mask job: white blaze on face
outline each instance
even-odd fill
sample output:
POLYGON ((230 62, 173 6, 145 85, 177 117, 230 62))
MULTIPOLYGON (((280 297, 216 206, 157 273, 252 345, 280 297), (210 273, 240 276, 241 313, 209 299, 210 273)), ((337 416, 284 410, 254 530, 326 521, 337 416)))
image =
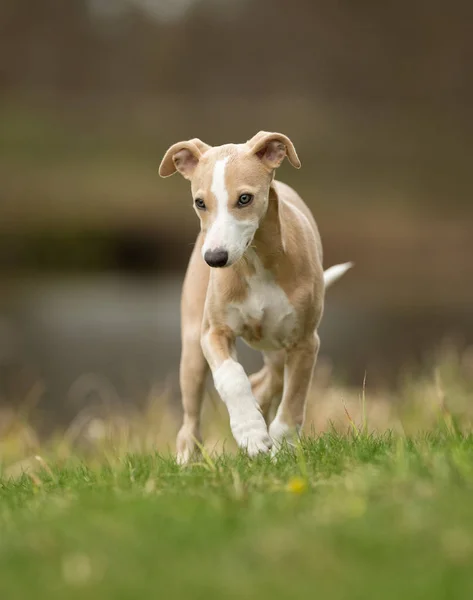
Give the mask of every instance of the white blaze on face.
POLYGON ((257 225, 251 220, 241 220, 234 217, 229 210, 229 194, 225 180, 225 173, 228 157, 216 161, 214 167, 210 191, 215 196, 216 202, 214 220, 207 233, 202 250, 202 256, 209 250, 223 249, 227 251, 229 256, 228 265, 232 264, 238 260, 243 254, 256 229, 257 225))
POLYGON ((216 209, 216 218, 209 232, 209 249, 213 250, 218 247, 222 247, 224 243, 226 230, 230 224, 229 222, 231 218, 228 209, 228 205, 229 195, 225 183, 225 169, 228 157, 215 162, 211 190, 217 200, 216 209))
POLYGON ((221 210, 226 210, 228 205, 228 192, 226 188, 225 181, 225 169, 228 158, 227 156, 226 158, 216 161, 214 168, 211 189, 217 200, 218 204, 218 208, 221 210))

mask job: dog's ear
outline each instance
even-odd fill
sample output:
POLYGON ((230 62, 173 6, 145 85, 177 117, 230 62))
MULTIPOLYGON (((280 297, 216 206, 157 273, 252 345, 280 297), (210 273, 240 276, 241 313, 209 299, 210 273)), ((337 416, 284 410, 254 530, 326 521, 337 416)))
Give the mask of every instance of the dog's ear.
POLYGON ((289 138, 283 134, 260 131, 252 139, 247 142, 252 152, 257 155, 268 168, 272 170, 280 166, 286 156, 286 154, 291 164, 296 168, 300 168, 301 164, 293 144, 289 138))
POLYGON ((159 168, 159 173, 161 177, 167 177, 172 175, 178 170, 186 179, 190 179, 194 170, 198 163, 201 157, 210 147, 197 138, 187 141, 179 142, 173 145, 168 149, 163 158, 159 168))

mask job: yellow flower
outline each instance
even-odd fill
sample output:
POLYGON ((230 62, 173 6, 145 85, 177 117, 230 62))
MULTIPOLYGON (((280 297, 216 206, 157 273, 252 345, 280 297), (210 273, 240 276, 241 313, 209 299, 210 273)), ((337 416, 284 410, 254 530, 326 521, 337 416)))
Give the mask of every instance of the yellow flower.
POLYGON ((308 487, 306 480, 301 477, 298 476, 291 478, 287 486, 287 490, 294 494, 302 494, 306 492, 308 487))

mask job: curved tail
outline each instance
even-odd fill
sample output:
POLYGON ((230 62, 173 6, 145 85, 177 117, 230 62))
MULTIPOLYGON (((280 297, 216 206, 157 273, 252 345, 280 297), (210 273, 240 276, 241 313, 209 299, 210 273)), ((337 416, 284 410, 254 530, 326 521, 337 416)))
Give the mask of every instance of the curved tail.
POLYGON ((350 262, 341 264, 335 265, 331 267, 324 271, 324 283, 326 288, 333 284, 333 283, 339 279, 351 268, 352 268, 354 263, 350 262))

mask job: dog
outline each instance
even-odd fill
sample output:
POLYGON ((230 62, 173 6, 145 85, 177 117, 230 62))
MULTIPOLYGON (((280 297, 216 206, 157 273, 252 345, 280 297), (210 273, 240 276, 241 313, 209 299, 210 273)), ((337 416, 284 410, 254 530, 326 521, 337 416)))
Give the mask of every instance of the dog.
POLYGON ((324 271, 322 265, 322 244, 315 220, 307 206, 293 189, 273 177, 286 156, 292 166, 298 169, 301 165, 292 141, 284 134, 261 131, 245 143, 211 147, 197 138, 176 143, 166 151, 159 168, 159 175, 166 178, 177 172, 190 181, 194 208, 200 220, 201 229, 190 259, 183 286, 181 302, 181 327, 182 349, 180 368, 180 383, 184 416, 177 438, 177 461, 182 464, 191 460, 200 442, 200 415, 206 377, 209 367, 217 391, 228 410, 232 433, 238 445, 250 455, 278 451, 285 439, 290 445, 297 438, 304 421, 306 401, 320 344, 317 331, 323 312, 325 288, 343 275, 352 265, 347 262, 324 271), (260 371, 248 377, 237 358, 235 343, 238 337, 264 354, 264 365, 260 371), (274 402, 278 410, 268 428, 269 411, 274 402))

